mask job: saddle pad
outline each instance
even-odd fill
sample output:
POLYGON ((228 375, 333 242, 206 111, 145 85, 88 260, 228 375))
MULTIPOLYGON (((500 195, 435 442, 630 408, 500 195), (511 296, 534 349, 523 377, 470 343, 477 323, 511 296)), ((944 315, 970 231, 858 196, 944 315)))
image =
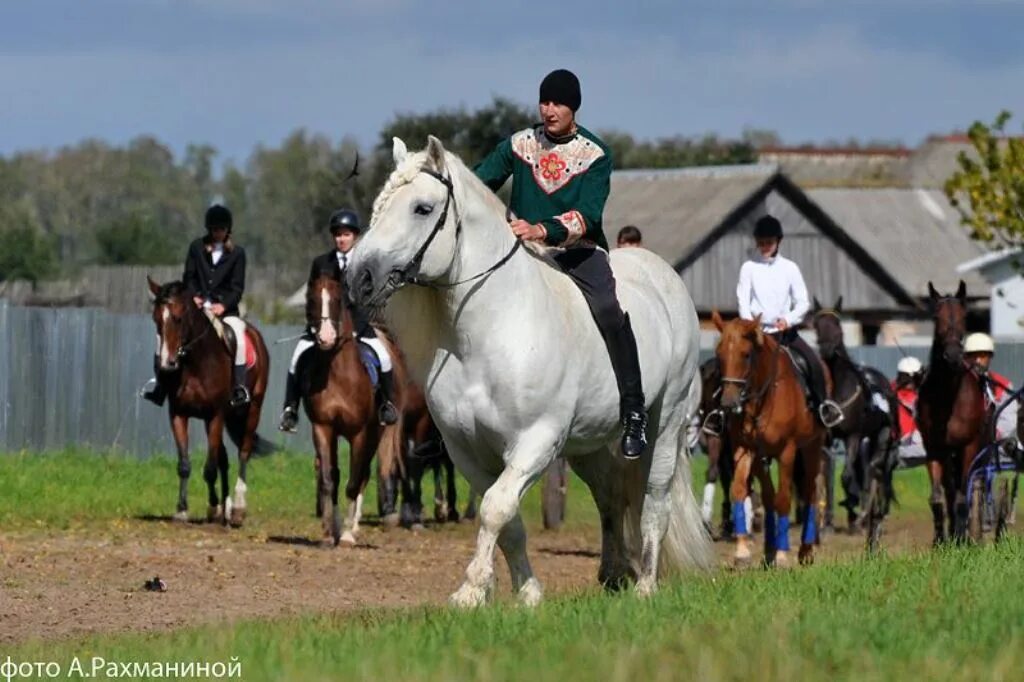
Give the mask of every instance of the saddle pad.
POLYGON ((255 348, 256 348, 256 342, 252 330, 247 325, 246 332, 246 353, 245 351, 246 369, 252 369, 256 364, 257 356, 255 348))
POLYGON ((372 385, 376 389, 379 383, 380 361, 375 352, 370 346, 360 341, 358 343, 359 357, 366 370, 372 385))

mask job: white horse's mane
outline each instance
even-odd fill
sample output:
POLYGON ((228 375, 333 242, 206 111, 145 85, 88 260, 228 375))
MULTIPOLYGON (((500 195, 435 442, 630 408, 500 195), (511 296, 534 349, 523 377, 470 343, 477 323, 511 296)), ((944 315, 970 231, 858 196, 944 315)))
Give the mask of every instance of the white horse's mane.
MULTIPOLYGON (((373 204, 370 225, 371 230, 399 190, 413 181, 426 166, 428 157, 426 151, 419 151, 408 155, 390 174, 373 204)), ((499 215, 504 215, 507 208, 500 198, 484 184, 458 156, 451 152, 445 151, 445 164, 451 176, 455 177, 457 172, 458 181, 455 191, 473 189, 475 197, 482 199, 485 205, 499 215)), ((542 259, 549 265, 554 266, 551 256, 561 249, 547 246, 540 242, 523 242, 528 252, 542 259)), ((464 194, 456 200, 464 207, 467 199, 464 194)))

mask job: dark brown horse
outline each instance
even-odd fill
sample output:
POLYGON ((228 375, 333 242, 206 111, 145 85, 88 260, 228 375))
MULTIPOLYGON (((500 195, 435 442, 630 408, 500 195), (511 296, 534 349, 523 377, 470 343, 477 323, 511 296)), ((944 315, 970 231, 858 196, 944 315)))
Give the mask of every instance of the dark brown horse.
POLYGON ((840 439, 844 443, 846 456, 841 480, 846 497, 843 503, 847 510, 848 529, 853 533, 863 521, 868 527, 868 549, 874 549, 878 539, 882 520, 887 513, 892 499, 892 474, 896 464, 896 450, 899 437, 898 406, 895 394, 885 376, 874 368, 858 365, 850 357, 845 344, 841 322, 842 296, 832 308, 824 308, 814 298, 813 325, 816 333, 819 353, 829 370, 833 381, 833 397, 842 410, 843 420, 829 432, 830 439, 840 439))
POLYGON ((208 442, 208 453, 203 475, 209 490, 208 519, 242 525, 247 510, 246 491, 247 463, 258 441, 256 433, 269 376, 269 356, 261 334, 253 325, 247 324, 246 337, 255 359, 247 373, 247 382, 251 395, 251 404, 237 409, 229 407, 232 376, 233 356, 207 316, 193 301, 192 295, 180 281, 161 285, 147 277, 150 290, 154 296, 153 318, 160 341, 158 368, 169 398, 168 407, 172 431, 178 454, 179 494, 175 520, 187 520, 187 490, 191 467, 188 449, 188 419, 197 418, 204 420, 208 442), (224 428, 239 449, 239 471, 233 498, 229 496, 228 474, 229 462, 223 438, 224 428), (219 470, 221 485, 220 498, 215 488, 219 470))
MULTIPOLYGON (((373 455, 379 448, 381 477, 389 477, 401 462, 403 422, 401 416, 396 424, 386 427, 379 424, 374 386, 360 358, 352 317, 344 301, 345 294, 342 284, 329 276, 321 276, 310 285, 307 292, 307 319, 312 321, 317 345, 308 352, 302 373, 305 410, 311 423, 315 452, 323 546, 335 546, 339 541, 355 545, 365 486, 371 478, 373 455), (345 438, 349 445, 349 474, 345 490, 348 506, 343 534, 337 507, 340 473, 338 462, 338 437, 345 438)), ((388 340, 394 364, 395 392, 393 402, 401 415, 403 407, 403 385, 406 379, 398 354, 388 340)))
POLYGON ((799 559, 801 563, 813 562, 813 549, 818 540, 819 479, 821 474, 825 428, 807 407, 805 394, 793 363, 779 342, 761 329, 760 316, 752 321, 736 319, 725 322, 715 310, 711 319, 722 334, 716 351, 722 375, 721 405, 727 416, 727 429, 734 448, 734 475, 731 488, 735 529, 737 540, 735 559, 738 564, 747 563, 751 559, 743 503, 748 493, 748 481, 751 470, 761 483, 764 509, 765 562, 783 565, 788 564, 789 520, 794 473, 800 457, 799 495, 804 513, 799 559), (771 460, 777 461, 779 469, 777 490, 771 479, 768 467, 771 460))
POLYGON ((967 483, 970 467, 982 444, 987 416, 981 379, 964 357, 962 345, 966 330, 966 285, 961 281, 955 295, 940 295, 929 281, 928 287, 935 326, 928 370, 919 391, 916 418, 927 456, 932 488, 930 503, 933 515, 935 545, 951 538, 960 541, 966 539, 968 522, 967 483))

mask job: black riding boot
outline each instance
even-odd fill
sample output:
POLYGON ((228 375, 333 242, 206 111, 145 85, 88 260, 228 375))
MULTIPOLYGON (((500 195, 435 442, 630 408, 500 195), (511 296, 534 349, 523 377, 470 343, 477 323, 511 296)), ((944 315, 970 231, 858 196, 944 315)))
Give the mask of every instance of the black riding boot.
POLYGON ((158 355, 154 355, 154 378, 150 379, 141 391, 141 397, 153 403, 158 406, 162 406, 167 396, 166 389, 160 380, 159 363, 158 355))
POLYGON ((300 397, 297 376, 289 371, 286 380, 284 406, 280 421, 279 428, 280 431, 292 433, 296 432, 298 419, 298 409, 300 397))
POLYGON ((620 416, 623 426, 621 445, 623 456, 627 459, 638 459, 644 452, 647 445, 647 418, 636 342, 628 314, 625 314, 622 327, 608 334, 605 340, 608 348, 620 395, 620 416))
POLYGON ((792 329, 786 332, 790 337, 789 346, 801 356, 807 365, 809 375, 808 380, 810 395, 808 408, 822 423, 827 428, 831 428, 839 424, 843 419, 842 409, 829 397, 827 390, 823 364, 819 358, 802 339, 797 336, 796 330, 792 329))
POLYGON ((393 401, 394 390, 393 381, 393 371, 384 372, 382 371, 380 375, 380 381, 378 390, 380 403, 379 414, 379 419, 382 424, 387 425, 391 425, 396 423, 398 419, 398 413, 393 401))
POLYGON ((242 364, 240 365, 233 365, 233 387, 231 392, 230 407, 237 408, 250 404, 251 396, 248 388, 246 385, 246 366, 242 364))

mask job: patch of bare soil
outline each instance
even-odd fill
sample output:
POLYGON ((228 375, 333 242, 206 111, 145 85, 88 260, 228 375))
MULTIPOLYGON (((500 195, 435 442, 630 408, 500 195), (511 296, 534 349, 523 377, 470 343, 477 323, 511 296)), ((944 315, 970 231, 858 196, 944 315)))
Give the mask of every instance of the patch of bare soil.
MULTIPOLYGON (((95 633, 155 631, 248 618, 442 603, 460 582, 473 550, 476 533, 473 524, 435 526, 419 532, 365 527, 358 546, 321 549, 306 537, 268 537, 212 526, 133 521, 117 532, 0 536, 0 643, 8 644, 29 639, 57 639, 95 633), (144 582, 157 575, 167 584, 167 592, 146 592, 144 582)), ((532 533, 529 552, 535 572, 549 595, 596 588, 600 535, 597 530, 532 533)), ((890 553, 926 547, 931 531, 924 520, 889 520, 883 543, 890 553)), ((863 551, 863 537, 829 533, 820 548, 820 562, 863 551)), ((509 594, 507 569, 498 557, 499 594, 509 594)), ((732 552, 732 543, 717 542, 716 547, 724 566, 732 552)))

